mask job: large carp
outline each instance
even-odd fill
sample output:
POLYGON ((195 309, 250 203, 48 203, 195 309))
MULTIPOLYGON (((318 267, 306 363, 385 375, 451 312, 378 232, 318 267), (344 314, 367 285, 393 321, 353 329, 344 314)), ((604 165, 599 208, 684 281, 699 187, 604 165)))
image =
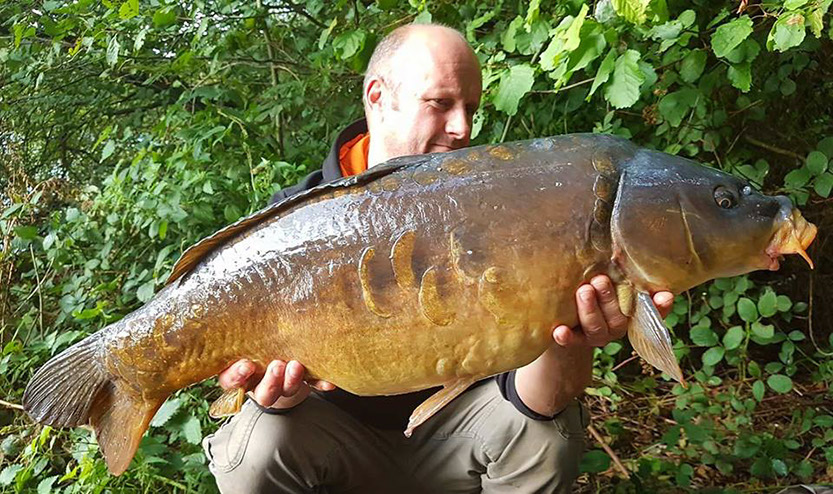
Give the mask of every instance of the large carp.
POLYGON ((683 377, 672 353, 668 332, 647 294, 661 289, 678 293, 707 280, 762 269, 777 269, 779 255, 805 252, 816 231, 784 197, 764 197, 740 179, 675 156, 636 147, 626 140, 604 135, 572 135, 396 159, 358 175, 300 193, 229 226, 188 249, 175 266, 167 285, 146 305, 52 358, 36 373, 25 392, 24 407, 34 420, 55 426, 92 425, 111 472, 125 471, 154 413, 172 392, 215 375, 238 359, 247 358, 264 365, 272 359, 299 360, 311 375, 358 395, 398 394, 441 385, 445 387, 414 411, 409 431, 477 380, 530 363, 552 344, 551 330, 556 323, 577 325, 574 290, 596 274, 608 274, 615 283, 623 312, 632 316, 628 334, 639 355, 680 381, 683 377))

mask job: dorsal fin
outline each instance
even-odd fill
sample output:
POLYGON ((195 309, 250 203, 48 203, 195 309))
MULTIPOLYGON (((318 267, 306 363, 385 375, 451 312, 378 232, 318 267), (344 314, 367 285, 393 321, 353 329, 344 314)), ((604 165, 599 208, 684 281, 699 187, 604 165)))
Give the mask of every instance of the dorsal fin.
POLYGON ((227 242, 253 227, 288 210, 293 207, 321 194, 335 189, 362 186, 407 166, 416 166, 426 161, 431 155, 398 157, 380 165, 375 166, 360 174, 320 185, 293 195, 256 212, 229 225, 201 240, 186 250, 175 264, 166 284, 170 284, 193 270, 204 258, 227 242))

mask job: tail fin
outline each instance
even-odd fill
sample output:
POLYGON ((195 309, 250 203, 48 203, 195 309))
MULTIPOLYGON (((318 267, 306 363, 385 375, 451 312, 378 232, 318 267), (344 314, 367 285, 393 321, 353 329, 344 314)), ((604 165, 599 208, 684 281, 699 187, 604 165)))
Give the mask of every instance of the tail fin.
POLYGON ((69 348, 49 361, 37 371, 24 392, 23 407, 31 418, 37 422, 57 427, 80 426, 90 423, 94 428, 97 440, 107 462, 109 471, 115 475, 119 475, 126 470, 152 417, 165 399, 149 401, 139 396, 124 383, 113 379, 104 369, 99 354, 102 340, 100 334, 96 333, 69 348))

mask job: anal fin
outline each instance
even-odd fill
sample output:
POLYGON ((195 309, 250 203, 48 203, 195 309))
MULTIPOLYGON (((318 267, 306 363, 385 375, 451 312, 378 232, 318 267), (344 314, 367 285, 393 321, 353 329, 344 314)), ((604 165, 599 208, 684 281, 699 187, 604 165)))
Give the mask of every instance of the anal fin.
POLYGON ((404 433, 406 437, 410 437, 413 433, 414 429, 425 422, 463 392, 475 382, 477 378, 471 377, 463 377, 446 383, 442 389, 434 394, 416 408, 410 417, 408 425, 404 433))
POLYGON ((687 386, 678 363, 674 354, 669 332, 649 294, 640 291, 637 295, 634 313, 630 320, 628 331, 628 337, 635 351, 647 362, 661 371, 666 373, 684 386, 687 386))
POLYGON ((113 475, 119 475, 127 469, 151 420, 165 399, 150 400, 135 396, 129 390, 119 389, 117 384, 109 382, 107 388, 98 393, 91 409, 90 422, 95 431, 96 439, 107 463, 108 469, 113 475))
POLYGON ((209 414, 212 418, 221 418, 237 414, 241 409, 245 396, 245 389, 241 387, 227 390, 216 400, 210 405, 209 414))

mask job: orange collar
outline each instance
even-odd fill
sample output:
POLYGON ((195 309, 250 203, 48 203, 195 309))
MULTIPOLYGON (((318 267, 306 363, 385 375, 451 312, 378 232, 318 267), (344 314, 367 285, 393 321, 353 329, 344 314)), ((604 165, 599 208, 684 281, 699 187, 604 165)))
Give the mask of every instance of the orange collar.
POLYGON ((342 145, 339 151, 339 163, 342 175, 344 177, 360 174, 368 169, 368 154, 370 139, 369 133, 359 135, 342 145))

